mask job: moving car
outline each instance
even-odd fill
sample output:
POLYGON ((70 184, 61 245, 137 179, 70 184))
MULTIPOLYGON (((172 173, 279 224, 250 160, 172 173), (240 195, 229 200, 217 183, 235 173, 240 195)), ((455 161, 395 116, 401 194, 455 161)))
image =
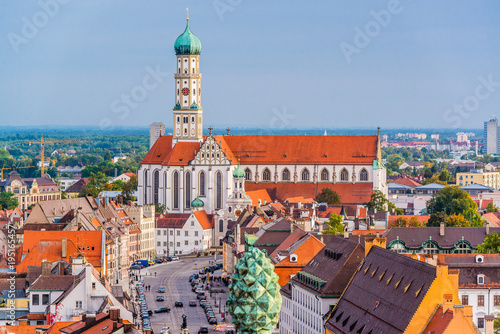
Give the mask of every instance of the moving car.
POLYGON ((159 295, 156 297, 156 301, 164 301, 164 296, 163 295, 159 295))
POLYGON ((189 301, 189 306, 197 306, 197 302, 193 300, 189 301))
POLYGON ((183 303, 180 301, 176 301, 175 303, 175 307, 183 307, 183 303))
POLYGON ((164 293, 165 291, 165 287, 161 286, 158 288, 158 293, 164 293))
POLYGON ((201 326, 199 332, 197 333, 202 333, 202 334, 206 333, 210 333, 208 331, 208 327, 206 326, 201 326))
POLYGON ((172 256, 171 259, 171 261, 178 261, 179 259, 179 257, 177 256, 172 256))

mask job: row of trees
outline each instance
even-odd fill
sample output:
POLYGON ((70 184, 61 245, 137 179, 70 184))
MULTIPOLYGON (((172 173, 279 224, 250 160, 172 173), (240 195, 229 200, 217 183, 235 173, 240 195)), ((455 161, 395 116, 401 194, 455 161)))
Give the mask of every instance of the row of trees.
POLYGON ((91 173, 89 177, 89 183, 81 189, 79 197, 90 196, 97 197, 101 191, 120 191, 124 201, 133 200, 133 193, 137 190, 138 184, 138 179, 136 175, 132 176, 129 181, 125 182, 118 180, 111 183, 110 184, 109 179, 103 172, 99 172, 95 173, 91 173))

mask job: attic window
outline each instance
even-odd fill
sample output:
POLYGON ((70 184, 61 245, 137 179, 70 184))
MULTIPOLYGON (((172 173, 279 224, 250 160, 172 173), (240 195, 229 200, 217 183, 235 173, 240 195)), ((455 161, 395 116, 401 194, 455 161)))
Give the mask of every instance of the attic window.
POLYGON ((388 278, 386 282, 386 286, 389 285, 394 275, 395 274, 392 275, 388 278))
POLYGON ((339 322, 343 314, 343 312, 341 312, 336 318, 336 322, 339 322))
POLYGON ((405 293, 406 293, 410 287, 413 281, 411 281, 406 287, 405 285, 404 292, 405 293))
POLYGON ((419 295, 424 286, 423 284, 415 293, 415 297, 416 299, 419 295))
POLYGON ((370 265, 369 265, 365 268, 364 273, 365 276, 368 271, 370 267, 370 265))
POLYGON ((479 285, 483 285, 484 283, 484 276, 483 274, 479 274, 478 276, 477 274, 477 284, 479 285))
POLYGON ((342 323, 343 327, 345 327, 348 322, 350 318, 350 316, 348 316, 342 323))
POLYGON ((394 289, 396 290, 399 286, 401 282, 404 277, 402 277, 399 281, 395 283, 394 289))
POLYGON ((350 331, 352 332, 357 324, 357 319, 356 321, 352 323, 350 327, 350 331))

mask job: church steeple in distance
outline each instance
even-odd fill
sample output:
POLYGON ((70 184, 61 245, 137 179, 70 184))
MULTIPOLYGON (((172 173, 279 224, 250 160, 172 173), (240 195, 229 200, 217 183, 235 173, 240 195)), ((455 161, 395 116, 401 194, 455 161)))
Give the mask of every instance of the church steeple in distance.
POLYGON ((202 142, 203 112, 201 105, 201 74, 199 70, 199 57, 201 53, 201 43, 198 37, 191 32, 189 25, 189 16, 186 17, 186 27, 184 31, 176 40, 174 45, 177 61, 177 68, 174 75, 175 85, 175 105, 173 109, 173 143, 186 141, 191 142, 202 142))

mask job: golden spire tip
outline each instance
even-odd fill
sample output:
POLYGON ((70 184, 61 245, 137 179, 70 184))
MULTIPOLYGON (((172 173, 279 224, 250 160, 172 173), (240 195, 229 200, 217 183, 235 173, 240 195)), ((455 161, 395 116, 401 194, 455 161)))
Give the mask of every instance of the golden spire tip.
POLYGON ((186 20, 189 21, 189 8, 186 8, 187 15, 186 20))

